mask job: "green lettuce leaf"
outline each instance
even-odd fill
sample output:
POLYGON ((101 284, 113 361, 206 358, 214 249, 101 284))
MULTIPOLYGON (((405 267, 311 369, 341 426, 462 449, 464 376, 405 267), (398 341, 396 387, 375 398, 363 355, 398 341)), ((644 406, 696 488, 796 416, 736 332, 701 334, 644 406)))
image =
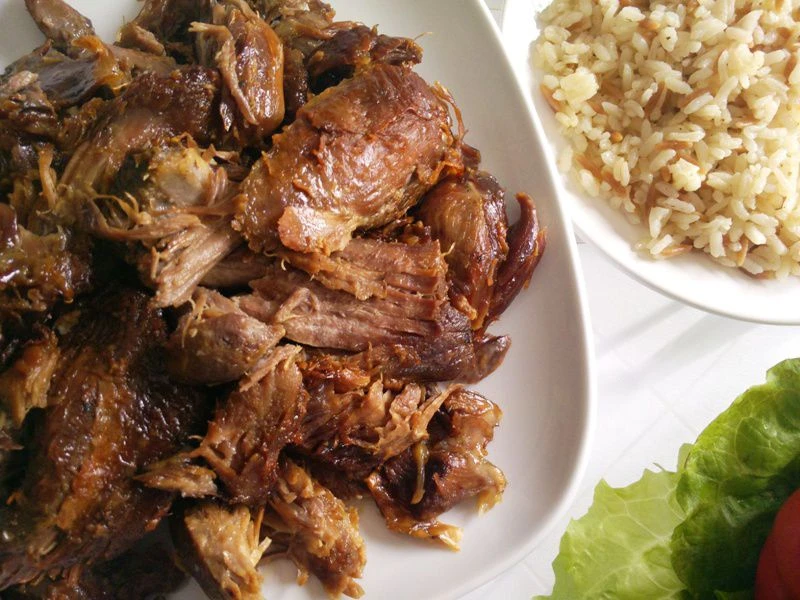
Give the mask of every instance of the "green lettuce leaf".
POLYGON ((579 599, 618 600, 676 598, 698 600, 751 600, 759 554, 778 510, 792 492, 800 487, 800 358, 782 362, 768 372, 766 383, 749 389, 701 433, 694 445, 681 448, 677 473, 646 471, 641 480, 625 488, 613 489, 601 481, 595 492, 594 503, 584 518, 571 522, 561 542, 560 552, 553 564, 556 578, 552 599, 579 599))
POLYGON ((701 433, 682 467, 676 496, 687 517, 676 529, 672 541, 672 563, 679 576, 695 594, 704 595, 716 590, 733 592, 752 588, 759 555, 778 509, 793 491, 800 487, 800 360, 783 361, 768 372, 766 383, 749 389, 701 433))
POLYGON ((678 474, 666 471, 657 472, 645 471, 642 479, 625 488, 613 488, 603 481, 596 487, 593 504, 585 516, 571 522, 561 541, 559 554, 552 565, 557 579, 551 598, 569 600, 612 598, 616 600, 667 599, 678 599, 683 597, 684 586, 675 573, 671 565, 669 544, 674 528, 683 520, 684 514, 675 498, 678 474))

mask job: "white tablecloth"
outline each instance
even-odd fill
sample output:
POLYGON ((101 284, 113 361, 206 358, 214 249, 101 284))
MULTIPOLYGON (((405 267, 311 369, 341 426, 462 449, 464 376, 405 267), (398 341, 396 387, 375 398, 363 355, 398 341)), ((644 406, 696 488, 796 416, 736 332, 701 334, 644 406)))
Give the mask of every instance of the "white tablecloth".
MULTIPOLYGON (((553 579, 551 564, 568 521, 584 514, 591 503, 594 486, 603 477, 613 486, 627 485, 639 478, 645 468, 659 465, 673 470, 681 444, 693 441, 703 428, 749 386, 762 382, 767 368, 786 358, 800 356, 800 327, 779 327, 740 322, 695 310, 652 291, 615 268, 599 251, 587 244, 578 245, 586 282, 591 320, 594 333, 598 381, 598 416, 588 468, 576 499, 566 515, 524 561, 472 593, 463 600, 522 599, 552 591, 553 579)), ((499 22, 505 0, 485 0, 499 22)))

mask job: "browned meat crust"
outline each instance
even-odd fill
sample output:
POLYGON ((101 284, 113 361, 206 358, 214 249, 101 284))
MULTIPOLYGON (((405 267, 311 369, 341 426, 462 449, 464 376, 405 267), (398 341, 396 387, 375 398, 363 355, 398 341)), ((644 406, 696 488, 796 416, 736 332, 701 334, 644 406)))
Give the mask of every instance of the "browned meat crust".
POLYGON ((475 330, 482 331, 502 314, 516 296, 528 283, 545 247, 545 231, 540 229, 532 198, 524 194, 517 195, 521 213, 518 221, 509 229, 505 211, 505 192, 493 176, 472 166, 462 176, 445 179, 428 193, 420 204, 417 214, 446 251, 450 299, 453 305, 469 317, 475 330))
POLYGON ((188 28, 193 21, 209 22, 212 6, 211 0, 144 0, 142 8, 135 19, 122 26, 119 35, 119 43, 124 47, 137 49, 157 55, 168 54, 177 58, 183 63, 194 59, 193 40, 188 28))
POLYGON ((482 329, 494 294, 498 269, 505 261, 508 251, 506 239, 508 226, 505 211, 504 191, 493 177, 485 173, 470 172, 462 178, 450 178, 442 182, 427 194, 420 205, 418 213, 420 219, 430 227, 432 234, 446 250, 450 296, 453 305, 469 316, 474 329, 482 329))
POLYGON ((141 600, 147 598, 158 598, 175 591, 186 580, 186 574, 175 564, 171 552, 160 542, 144 544, 124 553, 116 558, 91 568, 74 568, 63 577, 55 580, 44 578, 35 584, 22 585, 5 591, 3 597, 12 600, 141 600))
POLYGON ((173 137, 186 134, 201 144, 210 142, 218 128, 219 89, 220 79, 215 71, 208 68, 193 66, 178 70, 165 77, 150 73, 146 73, 137 78, 123 94, 109 105, 102 115, 89 139, 77 149, 66 168, 60 184, 69 190, 71 204, 66 207, 78 212, 93 195, 107 193, 128 154, 158 146, 173 137))
POLYGON ((490 320, 497 318, 505 311, 519 292, 529 284, 532 275, 542 256, 546 246, 546 231, 540 228, 533 200, 527 194, 517 194, 517 200, 520 206, 520 218, 511 228, 508 235, 509 251, 508 258, 499 270, 497 284, 490 311, 490 320))
POLYGON ((304 419, 302 440, 293 448, 318 467, 323 465, 345 479, 356 482, 365 480, 380 465, 428 437, 428 425, 446 398, 459 388, 453 385, 443 392, 423 387, 418 384, 399 381, 384 380, 379 372, 370 372, 351 369, 346 379, 342 378, 343 368, 334 356, 327 355, 313 359, 304 368, 305 381, 311 395, 304 419))
MULTIPOLYGON (((115 170, 104 195, 98 194, 93 183, 82 192, 72 191, 71 205, 62 208, 76 214, 84 227, 96 236, 127 244, 127 257, 138 269, 143 282, 155 290, 159 306, 175 306, 187 301, 196 285, 211 268, 241 243, 240 236, 230 228, 230 197, 235 191, 235 186, 228 181, 225 169, 214 164, 216 156, 213 151, 203 151, 190 140, 187 144, 166 142, 155 150, 129 153, 115 170)), ((159 140, 155 139, 138 141, 146 146, 159 140)), ((65 179, 73 165, 71 160, 65 179)))
POLYGON ((196 432, 204 416, 204 398, 200 393, 172 384, 165 376, 160 348, 165 338, 165 323, 144 294, 125 291, 99 297, 62 321, 62 328, 70 328, 60 342, 60 354, 47 394, 47 409, 37 427, 26 476, 13 502, 1 509, 2 543, 0 547, 0 588, 30 581, 43 572, 57 572, 81 563, 113 558, 151 530, 168 511, 172 495, 143 488, 131 478, 140 469, 177 451, 196 432))
POLYGON ((85 239, 74 237, 63 231, 37 235, 19 224, 15 211, 10 205, 0 204, 0 307, 0 321, 5 329, 13 324, 22 322, 29 313, 45 315, 60 301, 72 302, 80 293, 87 291, 90 283, 91 269, 89 256, 90 248, 85 239))
POLYGON ((193 455, 204 459, 215 472, 226 496, 230 501, 255 506, 263 505, 277 476, 276 470, 280 451, 287 445, 299 439, 300 426, 307 402, 307 394, 302 385, 302 376, 296 364, 299 347, 283 346, 272 351, 259 367, 260 373, 251 373, 250 380, 219 403, 216 412, 200 445, 193 455))
POLYGON ((280 243, 293 250, 304 252, 319 251, 326 254, 344 248, 356 229, 382 226, 405 213, 437 180, 447 166, 448 152, 455 142, 446 105, 418 75, 404 68, 380 64, 318 95, 298 112, 296 120, 274 139, 274 146, 256 165, 244 184, 238 202, 235 226, 241 230, 253 250, 272 250, 280 243))
POLYGON ((103 87, 116 90, 130 81, 130 64, 120 63, 108 47, 95 37, 87 37, 80 40, 80 54, 75 57, 65 55, 46 44, 10 66, 0 88, 0 97, 2 101, 1 115, 9 119, 17 130, 32 133, 46 133, 53 139, 57 139, 58 132, 49 130, 42 125, 52 125, 47 121, 40 123, 44 113, 55 114, 56 110, 72 107, 89 99, 103 87))
POLYGON ((363 68, 372 63, 382 63, 396 65, 412 66, 422 61, 422 49, 414 41, 407 38, 393 37, 379 34, 376 28, 370 28, 358 23, 340 23, 330 28, 334 31, 331 37, 320 44, 306 59, 310 90, 317 94, 353 75, 359 68, 363 68))
POLYGON ((297 112, 309 99, 309 77, 305 64, 306 60, 317 46, 332 35, 329 31, 335 13, 329 5, 319 0, 248 0, 249 4, 263 16, 280 38, 284 47, 284 96, 287 116, 292 122, 297 112))

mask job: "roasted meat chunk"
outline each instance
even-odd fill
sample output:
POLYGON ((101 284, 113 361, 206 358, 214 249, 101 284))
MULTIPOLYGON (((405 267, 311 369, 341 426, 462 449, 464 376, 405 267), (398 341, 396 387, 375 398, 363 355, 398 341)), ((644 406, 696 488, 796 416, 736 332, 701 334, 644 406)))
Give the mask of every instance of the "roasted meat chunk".
POLYGON ((248 0, 249 4, 262 15, 280 38, 284 48, 284 96, 286 115, 293 121, 297 111, 309 100, 309 82, 305 62, 312 52, 325 40, 330 38, 329 28, 333 20, 334 12, 329 5, 319 0, 248 0))
POLYGON ((189 28, 192 22, 210 22, 212 6, 212 0, 144 0, 143 6, 136 18, 122 26, 118 35, 120 46, 137 49, 157 55, 168 55, 173 56, 183 62, 194 62, 194 40, 189 28))
POLYGON ((61 319, 61 328, 69 331, 60 339, 60 353, 47 393, 47 408, 36 428, 24 479, 12 502, 1 509, 0 589, 30 581, 45 573, 62 571, 75 565, 96 563, 115 557, 152 529, 168 511, 172 495, 143 487, 132 479, 137 471, 178 451, 198 430, 206 416, 204 395, 169 381, 164 372, 162 346, 166 338, 165 322, 143 293, 124 291, 99 296, 61 319))
POLYGON ((35 150, 35 140, 53 140, 57 136, 58 122, 58 115, 55 107, 42 89, 36 74, 28 71, 24 71, 14 74, 0 84, 0 142, 3 150, 10 154, 4 158, 18 175, 25 172, 24 167, 32 168, 35 160, 25 160, 25 156, 14 156, 14 151, 18 153, 35 150))
POLYGON ((170 219, 185 219, 185 213, 194 210, 195 214, 223 212, 219 205, 224 203, 228 196, 232 185, 227 176, 227 171, 218 164, 218 154, 212 149, 201 148, 191 140, 171 140, 161 145, 153 145, 143 151, 131 153, 123 163, 109 191, 115 196, 133 196, 141 211, 146 211, 158 219, 160 227, 165 230, 179 230, 182 223, 170 224, 170 219))
POLYGON ((505 192, 494 177, 485 172, 470 168, 460 175, 447 178, 432 189, 421 202, 416 214, 447 251, 449 292, 452 304, 469 317, 474 329, 482 331, 500 315, 529 280, 544 249, 544 232, 540 230, 533 202, 528 196, 518 195, 521 212, 520 218, 509 230, 505 209, 505 192))
MULTIPOLYGON (((320 348, 331 348, 365 353, 357 362, 381 362, 386 375, 425 381, 460 380, 477 381, 491 373, 500 363, 509 346, 507 338, 477 337, 471 329, 468 319, 448 303, 432 295, 421 295, 413 288, 391 288, 384 297, 374 296, 362 301, 348 292, 330 289, 303 273, 276 263, 269 268, 265 277, 250 283, 256 293, 237 298, 239 306, 247 313, 265 322, 283 325, 288 338, 298 343, 320 348)), ((421 277, 422 285, 430 288, 430 282, 421 277)))
POLYGON ((214 4, 211 23, 194 23, 191 29, 196 34, 201 63, 218 68, 225 84, 226 97, 230 97, 233 102, 223 102, 223 118, 225 130, 237 128, 236 134, 244 143, 258 145, 281 124, 284 116, 283 77, 283 46, 274 31, 242 0, 226 0, 223 4, 214 4))
POLYGON ((0 118, 5 120, 4 126, 34 135, 47 136, 52 142, 59 138, 60 131, 55 125, 59 111, 75 107, 89 100, 102 90, 116 91, 129 82, 131 65, 127 62, 120 62, 108 46, 94 36, 80 39, 80 54, 74 57, 65 55, 46 44, 10 66, 6 75, 0 78, 0 118))
POLYGON ((219 97, 220 79, 216 71, 202 67, 190 66, 175 71, 166 77, 152 73, 145 73, 135 79, 125 92, 106 107, 89 139, 78 148, 67 165, 60 183, 67 191, 67 208, 77 214, 96 196, 109 191, 126 158, 131 154, 159 146, 171 138, 185 134, 201 144, 210 142, 219 128, 219 97))
POLYGON ((331 596, 336 597, 342 594, 355 598, 361 597, 363 590, 354 580, 361 576, 366 560, 363 540, 358 530, 358 514, 355 509, 349 508, 328 490, 313 479, 306 470, 288 459, 282 459, 279 468, 279 477, 269 500, 270 510, 264 516, 265 530, 273 542, 269 552, 284 554, 294 561, 301 573, 301 582, 310 573, 317 577, 331 596))
POLYGON ((405 68, 388 65, 377 65, 317 96, 300 110, 295 121, 274 138, 273 147, 256 164, 243 185, 238 202, 235 226, 240 229, 254 250, 272 250, 280 243, 292 250, 304 252, 319 251, 326 254, 343 249, 356 229, 382 226, 405 213, 439 178, 448 163, 449 151, 457 140, 451 129, 447 105, 419 76, 405 68))
POLYGON ((331 28, 332 36, 320 44, 306 59, 310 90, 317 94, 347 78, 352 77, 356 70, 372 63, 380 63, 411 66, 420 62, 422 58, 422 48, 409 38, 386 36, 377 32, 377 28, 369 28, 361 23, 336 23, 331 28))
POLYGON ((163 145, 129 155, 122 165, 108 194, 86 200, 83 221, 93 235, 125 244, 127 259, 138 268, 142 282, 156 290, 156 301, 161 306, 175 306, 187 301, 198 283, 211 268, 241 243, 241 238, 230 226, 230 198, 236 188, 227 178, 225 169, 216 164, 214 151, 198 148, 195 144, 171 141, 163 145))
MULTIPOLYGON (((322 273, 322 281, 328 281, 330 287, 318 282, 313 267, 310 275, 276 262, 271 264, 262 279, 251 282, 254 294, 237 298, 240 307, 246 312, 266 322, 274 321, 283 325, 289 338, 297 342, 316 347, 361 351, 372 345, 401 343, 406 335, 432 336, 440 331, 437 322, 443 303, 443 287, 437 284, 435 271, 432 281, 423 281, 421 287, 427 288, 427 296, 419 289, 390 288, 380 280, 376 281, 350 264, 339 271, 335 256, 329 269, 322 273), (356 292, 364 298, 359 301, 356 292)), ((442 282, 444 273, 442 268, 438 274, 442 282)))
POLYGON ((505 477, 499 469, 486 460, 486 447, 493 437, 493 429, 498 425, 501 415, 499 407, 474 392, 461 389, 448 394, 440 411, 429 426, 430 439, 421 442, 401 455, 389 460, 368 477, 368 486, 390 529, 421 538, 431 538, 457 550, 460 531, 453 527, 439 523, 437 517, 466 498, 477 496, 480 511, 491 508, 500 500, 506 485, 505 477))
POLYGON ((231 229, 229 218, 212 218, 210 219, 198 219, 193 225, 175 233, 151 240, 149 244, 145 244, 146 252, 134 252, 130 259, 136 264, 143 282, 156 290, 156 301, 159 306, 178 306, 189 300, 197 284, 212 267, 241 243, 239 235, 231 229))
POLYGON ((441 182, 426 195, 418 208, 418 216, 431 230, 432 234, 448 252, 445 258, 448 268, 449 293, 453 305, 468 315, 475 329, 481 329, 488 314, 495 288, 498 268, 505 262, 508 251, 504 192, 495 179, 486 173, 470 173, 462 177, 453 177, 441 182))
POLYGON ((446 291, 445 271, 446 265, 438 242, 428 241, 411 244, 370 239, 355 238, 341 251, 335 252, 328 256, 319 252, 303 253, 281 248, 277 250, 278 256, 292 265, 306 272, 329 289, 346 291, 361 301, 374 297, 389 300, 400 305, 420 304, 420 310, 436 310, 445 299, 446 291))
POLYGON ((284 331, 282 327, 263 323, 249 316, 238 308, 234 302, 218 293, 204 288, 198 288, 192 296, 192 310, 182 317, 175 332, 171 335, 168 344, 168 371, 175 380, 190 383, 211 385, 237 381, 251 371, 257 364, 283 337, 284 331))
POLYGON ((425 488, 420 501, 413 511, 418 518, 425 519, 440 515, 466 498, 477 497, 479 511, 488 510, 501 500, 506 484, 505 478, 499 469, 486 460, 488 443, 492 441, 495 429, 498 425, 503 414, 498 406, 475 392, 462 389, 457 393, 452 393, 445 399, 437 419, 429 429, 432 438, 425 467, 426 471, 425 488), (441 428, 441 432, 435 431, 435 427, 441 428))
POLYGON ((256 506, 263 505, 275 480, 279 453, 286 445, 298 440, 302 420, 308 396, 302 385, 302 376, 296 364, 300 348, 292 346, 279 346, 259 366, 260 373, 251 375, 251 380, 219 402, 216 412, 200 445, 193 455, 204 459, 216 473, 226 498, 233 502, 256 506))
POLYGON ((3 597, 9 600, 142 600, 146 598, 159 598, 166 594, 173 592, 185 581, 186 575, 175 563, 169 550, 162 543, 150 542, 136 547, 111 560, 96 566, 73 569, 63 577, 53 580, 46 577, 33 584, 18 586, 5 591, 3 597))
POLYGON ((363 481, 384 462, 403 453, 417 443, 428 438, 428 424, 449 395, 460 388, 453 385, 442 393, 434 388, 428 389, 415 383, 385 381, 377 370, 370 373, 353 369, 348 370, 334 356, 324 355, 311 360, 304 368, 304 378, 310 397, 304 420, 302 441, 293 448, 318 466, 322 465, 354 483, 363 481), (363 378, 370 382, 363 386, 363 378))
POLYGON ((85 239, 65 231, 57 231, 43 235, 38 235, 19 225, 15 209, 6 204, 0 204, 0 320, 4 330, 14 322, 22 322, 28 314, 46 315, 60 301, 71 302, 81 293, 89 289, 91 276, 91 247, 85 239))
POLYGON ((282 41, 285 49, 285 66, 284 89, 288 114, 291 118, 308 101, 310 94, 317 94, 351 76, 358 70, 374 63, 410 66, 421 62, 422 50, 412 39, 379 34, 377 30, 356 22, 333 22, 334 12, 330 6, 318 0, 249 0, 251 5, 263 14, 282 41))
POLYGON ((241 505, 227 506, 207 501, 185 507, 170 518, 170 527, 181 565, 196 579, 211 600, 260 600, 262 596, 260 591, 262 578, 256 567, 270 544, 270 539, 261 535, 261 520, 264 509, 253 510, 241 505))
POLYGON ((507 259, 500 268, 497 275, 497 282, 488 315, 490 321, 500 316, 522 289, 528 285, 534 270, 538 264, 546 247, 546 231, 540 228, 534 203, 532 199, 526 194, 517 194, 517 200, 520 206, 520 216, 517 222, 511 226, 508 236, 509 253, 507 259))
POLYGON ((43 34, 61 50, 69 50, 72 44, 81 37, 94 35, 94 30, 91 21, 82 15, 62 0, 24 0, 27 10, 43 34))
POLYGON ((80 39, 81 54, 75 58, 66 58, 52 62, 46 59, 36 73, 38 84, 54 107, 61 109, 76 106, 88 100, 105 89, 115 93, 130 82, 130 63, 120 62, 110 49, 96 37, 80 39))

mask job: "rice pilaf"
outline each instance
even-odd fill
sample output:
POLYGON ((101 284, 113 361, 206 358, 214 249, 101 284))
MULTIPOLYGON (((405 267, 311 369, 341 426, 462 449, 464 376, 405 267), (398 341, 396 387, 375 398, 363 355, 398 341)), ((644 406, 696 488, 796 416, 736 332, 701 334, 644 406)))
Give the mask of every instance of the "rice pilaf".
POLYGON ((739 0, 664 0, 657 2, 626 0, 556 0, 541 13, 542 32, 535 46, 535 65, 540 71, 540 87, 569 143, 559 157, 559 169, 572 172, 578 185, 590 196, 605 198, 633 222, 642 223, 648 231, 636 248, 661 259, 699 248, 723 265, 741 268, 754 276, 783 278, 800 274, 800 203, 797 199, 800 175, 800 0, 749 1, 739 0))

